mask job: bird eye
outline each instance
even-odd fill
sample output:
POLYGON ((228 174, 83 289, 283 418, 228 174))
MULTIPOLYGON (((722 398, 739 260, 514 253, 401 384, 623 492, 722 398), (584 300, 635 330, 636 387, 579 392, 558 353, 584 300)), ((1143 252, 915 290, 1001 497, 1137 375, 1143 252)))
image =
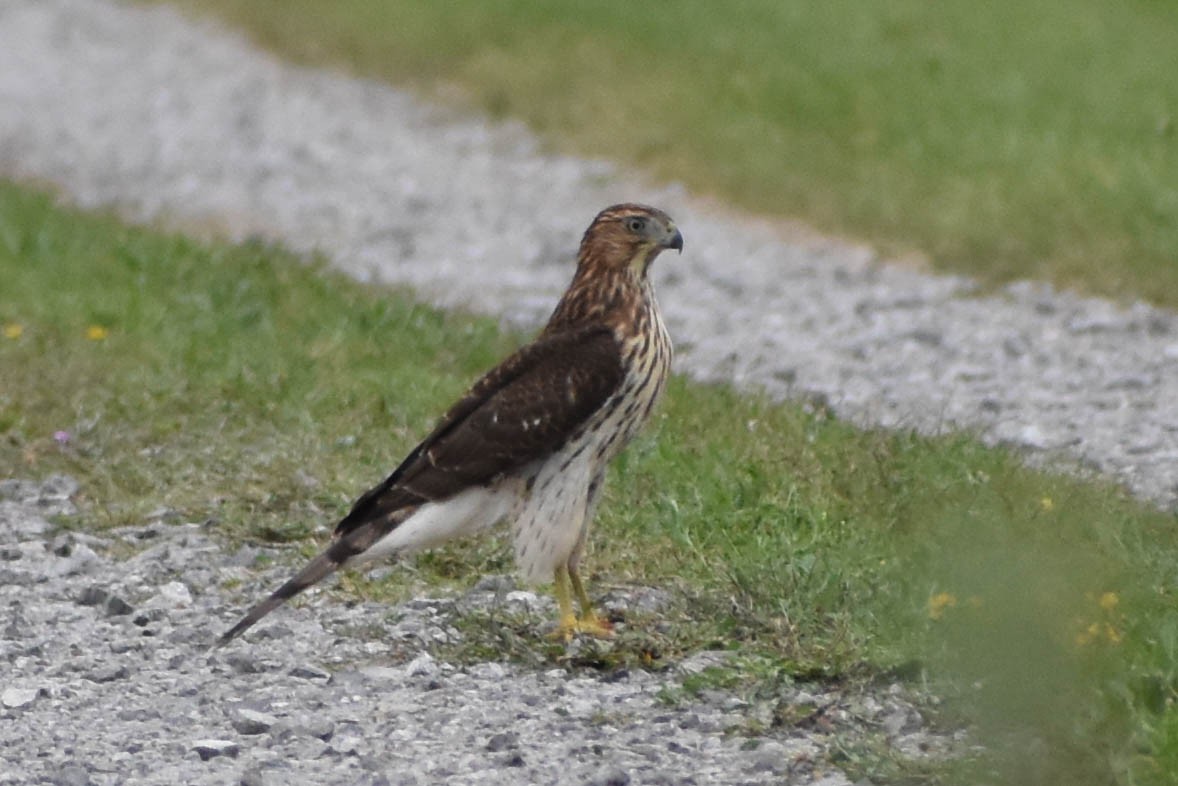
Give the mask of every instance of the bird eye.
POLYGON ((633 217, 628 219, 626 225, 629 230, 636 233, 642 232, 645 226, 645 219, 638 217, 633 217))

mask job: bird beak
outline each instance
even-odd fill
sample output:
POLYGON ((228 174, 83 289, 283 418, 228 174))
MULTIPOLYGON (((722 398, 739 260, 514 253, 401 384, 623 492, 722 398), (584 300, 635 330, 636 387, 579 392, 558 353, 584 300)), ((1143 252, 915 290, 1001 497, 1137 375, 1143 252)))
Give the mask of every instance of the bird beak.
POLYGON ((663 242, 663 247, 667 249, 673 249, 682 253, 684 243, 682 234, 677 228, 673 228, 673 232, 669 238, 663 242))

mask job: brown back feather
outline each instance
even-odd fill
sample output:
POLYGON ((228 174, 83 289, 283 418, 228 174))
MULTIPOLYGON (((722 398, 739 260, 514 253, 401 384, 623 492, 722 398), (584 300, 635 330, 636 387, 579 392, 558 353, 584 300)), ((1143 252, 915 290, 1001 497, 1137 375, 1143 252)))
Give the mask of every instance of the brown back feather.
POLYGON ((487 484, 556 451, 622 383, 623 371, 619 346, 610 329, 593 325, 539 337, 482 377, 385 481, 359 498, 347 516, 336 526, 335 537, 341 537, 370 520, 385 518, 403 507, 446 498, 471 486, 487 484))

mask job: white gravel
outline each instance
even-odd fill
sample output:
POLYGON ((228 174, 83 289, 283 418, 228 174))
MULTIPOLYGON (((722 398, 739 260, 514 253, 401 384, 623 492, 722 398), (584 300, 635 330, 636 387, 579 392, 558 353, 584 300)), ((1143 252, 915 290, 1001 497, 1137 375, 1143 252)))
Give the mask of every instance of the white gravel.
MULTIPOLYGON (((491 662, 458 667, 430 654, 438 644, 462 640, 454 621, 462 617, 493 625, 490 607, 527 614, 536 627, 553 613, 551 601, 511 587, 508 577, 488 577, 462 598, 418 598, 398 607, 346 604, 319 591, 274 615, 234 646, 209 652, 208 646, 245 603, 287 576, 286 555, 269 571, 256 570, 257 548, 226 555, 205 526, 158 522, 94 536, 53 530, 44 517, 75 514, 70 497, 78 487, 70 478, 54 477, 43 483, 8 480, 0 486, 0 676, 0 785, 110 786, 129 784, 428 786, 432 784, 567 784, 613 786, 789 783, 851 786, 830 759, 848 747, 890 748, 892 755, 923 757, 962 747, 960 741, 926 730, 920 710, 903 685, 879 686, 868 692, 824 686, 790 685, 757 706, 718 690, 675 705, 661 699, 686 674, 719 664, 731 653, 699 653, 666 673, 621 669, 602 675, 556 666, 541 671, 491 662), (759 738, 732 732, 754 720, 769 727, 774 709, 800 720, 759 738), (223 585, 234 581, 246 583, 230 593, 223 585)), ((636 608, 650 595, 639 588, 632 597, 614 596, 614 606, 636 608)))

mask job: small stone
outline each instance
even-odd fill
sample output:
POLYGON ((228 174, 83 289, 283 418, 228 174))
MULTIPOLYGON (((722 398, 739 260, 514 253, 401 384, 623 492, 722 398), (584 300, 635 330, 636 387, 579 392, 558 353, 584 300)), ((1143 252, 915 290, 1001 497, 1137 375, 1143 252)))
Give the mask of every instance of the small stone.
POLYGON ((602 607, 605 611, 621 614, 636 612, 650 614, 661 612, 669 606, 672 600, 671 594, 664 590, 650 587, 635 586, 628 588, 615 590, 606 595, 601 602, 602 607))
POLYGON ((327 671, 312 665, 305 664, 295 667, 288 672, 289 676, 307 679, 329 679, 331 675, 327 671))
POLYGON ((161 586, 155 596, 149 601, 148 605, 159 608, 186 608, 192 605, 192 596, 187 586, 180 581, 172 581, 161 586))
POLYGON ((333 737, 335 729, 335 724, 331 719, 320 717, 313 717, 304 719, 298 729, 304 734, 321 740, 327 742, 333 737))
POLYGON ((809 786, 853 786, 850 780, 843 774, 839 772, 829 772, 818 778, 812 781, 809 786))
POLYGON ((256 767, 251 767, 243 772, 239 782, 240 786, 268 786, 268 782, 260 769, 256 767))
POLYGON ((1015 435, 1014 442, 1019 445, 1041 450, 1048 448, 1050 443, 1046 434, 1037 424, 1029 424, 1018 429, 1015 435))
POLYGON ((682 661, 676 667, 679 672, 686 675, 693 675, 701 673, 710 668, 718 668, 723 666, 733 657, 734 653, 726 650, 706 650, 695 653, 682 661))
POLYGON ((4 522, 6 527, 19 536, 24 537, 41 535, 49 531, 51 527, 48 521, 38 513, 30 510, 26 505, 3 499, 0 503, 0 521, 4 522))
POLYGON ((474 677, 481 679, 493 681, 501 681, 507 678, 508 674, 507 670, 502 664, 491 662, 473 664, 469 669, 469 673, 474 677))
POLYGON ((1019 335, 1006 338, 1002 344, 1005 354, 1012 359, 1017 359, 1027 354, 1030 350, 1030 345, 1028 341, 1024 336, 1019 335))
POLYGON ((506 605, 519 607, 525 610, 528 610, 535 606, 541 600, 536 593, 525 590, 513 590, 506 593, 503 599, 506 605))
POLYGON ((1132 443, 1125 448, 1126 453, 1130 455, 1141 455, 1155 452, 1161 449, 1163 445, 1160 439, 1146 438, 1144 440, 1132 443))
POLYGON ((999 413, 1002 409, 1003 405, 1001 401, 992 397, 985 397, 979 402, 978 407, 979 410, 986 413, 993 414, 999 413))
POLYGON ((941 331, 933 328, 924 327, 926 328, 918 328, 909 333, 907 337, 917 343, 929 346, 939 346, 943 339, 941 331))
POLYGON ((886 734, 891 737, 899 735, 904 728, 907 722, 907 714, 902 710, 898 710, 891 713, 884 718, 882 722, 882 726, 886 734))
MULTIPOLYGON (((251 674, 264 673, 266 670, 264 663, 260 660, 244 652, 232 652, 225 656, 226 663, 238 674, 251 674)), ((303 676, 301 675, 294 675, 293 671, 290 673, 295 676, 303 676)))
POLYGON ((33 703, 39 695, 39 691, 36 689, 6 688, 0 696, 0 704, 7 708, 16 709, 25 707, 33 703))
POLYGON ((755 750, 750 752, 750 769, 760 772, 771 772, 777 774, 784 773, 788 768, 789 760, 786 748, 779 743, 768 741, 762 744, 755 750))
POLYGON ((433 677, 438 673, 439 667, 435 660, 429 653, 423 652, 407 664, 405 668, 407 675, 413 677, 421 676, 424 677, 433 677))
POLYGON ((164 619, 166 615, 163 609, 156 608, 154 609, 149 609, 133 618, 133 623, 139 627, 145 627, 151 623, 164 619))
POLYGON ((274 716, 258 711, 244 708, 235 711, 231 720, 232 727, 241 735, 255 735, 264 733, 274 726, 277 720, 274 716))
POLYGON ((68 548, 60 548, 55 552, 62 558, 53 564, 50 571, 54 576, 68 576, 82 573, 92 566, 101 561, 99 555, 89 546, 85 544, 70 544, 68 548))
POLYGON ((1112 332, 1123 330, 1127 328, 1127 322, 1124 318, 1111 314, 1087 315, 1076 316, 1067 322, 1066 327, 1072 334, 1079 335, 1112 332))
POLYGON ((145 516, 145 520, 153 522, 165 522, 170 523, 179 520, 181 514, 176 509, 165 506, 161 506, 151 511, 145 516))
POLYGON ((97 586, 91 586, 83 590, 77 601, 80 605, 87 606, 100 607, 108 616, 117 616, 129 614, 133 611, 132 607, 120 598, 97 586))
POLYGON ((88 786, 91 784, 90 773, 84 768, 77 765, 66 765, 59 770, 52 778, 51 783, 55 786, 88 786))
POLYGON ((588 781, 586 786, 628 786, 631 782, 631 777, 627 772, 617 767, 609 767, 601 771, 588 781))
POLYGON ((525 765, 525 761, 520 753, 515 752, 506 756, 503 760, 504 766, 515 768, 522 767, 525 765))
POLYGON ((1156 380, 1153 376, 1145 374, 1126 374, 1114 378, 1106 384, 1105 389, 1110 390, 1122 390, 1135 391, 1154 386, 1156 384, 1156 380))
POLYGON ((99 683, 106 683, 128 678, 130 674, 128 668, 124 665, 108 665, 94 670, 85 675, 86 679, 92 682, 99 683))
POLYGON ((56 474, 48 477, 41 483, 40 496, 42 500, 63 500, 72 497, 80 488, 79 481, 69 476, 61 474, 56 474))
POLYGON ((431 612, 437 614, 447 612, 454 607, 454 602, 447 597, 413 597, 413 599, 405 602, 403 608, 411 610, 414 612, 431 612))
POLYGON ((192 747, 198 754, 203 762, 223 755, 234 759, 238 754, 240 749, 237 743, 230 740, 212 739, 201 739, 193 742, 192 747))
POLYGON ((512 748, 518 747, 519 738, 517 733, 512 732, 494 734, 488 741, 486 748, 489 752, 497 753, 512 748))

